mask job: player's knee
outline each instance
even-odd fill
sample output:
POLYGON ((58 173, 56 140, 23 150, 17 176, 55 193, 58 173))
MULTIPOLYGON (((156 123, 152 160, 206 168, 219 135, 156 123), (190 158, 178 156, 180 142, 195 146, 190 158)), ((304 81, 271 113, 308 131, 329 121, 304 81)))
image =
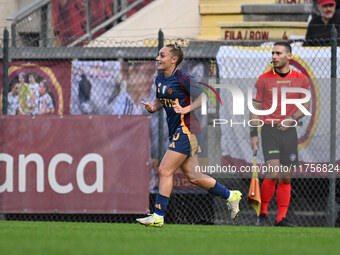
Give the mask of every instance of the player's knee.
POLYGON ((172 171, 166 168, 161 165, 158 170, 159 176, 161 178, 168 178, 173 176, 173 175, 172 171))
POLYGON ((197 178, 194 176, 187 176, 188 181, 192 184, 197 185, 199 185, 199 178, 197 178))

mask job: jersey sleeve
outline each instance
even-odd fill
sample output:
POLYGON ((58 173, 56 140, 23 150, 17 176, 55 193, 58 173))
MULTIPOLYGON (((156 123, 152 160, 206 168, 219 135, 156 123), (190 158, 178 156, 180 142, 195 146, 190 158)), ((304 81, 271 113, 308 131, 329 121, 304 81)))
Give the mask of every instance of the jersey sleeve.
MULTIPOLYGON (((306 77, 301 80, 303 80, 302 85, 301 87, 309 91, 310 91, 310 80, 306 77)), ((300 98, 305 98, 306 96, 304 93, 300 93, 300 98)))
POLYGON ((264 82, 263 78, 259 78, 256 83, 253 90, 253 101, 260 103, 264 102, 263 101, 264 91, 264 82))
POLYGON ((159 81, 159 79, 160 78, 156 77, 155 82, 156 96, 156 98, 159 98, 159 93, 160 93, 158 85, 159 81))
POLYGON ((46 100, 47 108, 50 109, 54 108, 52 99, 50 95, 46 94, 47 96, 46 95, 46 100))
POLYGON ((176 78, 179 83, 186 93, 192 97, 194 99, 198 97, 203 91, 200 87, 199 83, 190 75, 182 72, 181 71, 180 75, 177 75, 176 78))
POLYGON ((190 79, 190 88, 189 92, 190 94, 193 98, 194 99, 198 97, 198 96, 202 94, 203 91, 200 86, 198 82, 192 77, 190 79))

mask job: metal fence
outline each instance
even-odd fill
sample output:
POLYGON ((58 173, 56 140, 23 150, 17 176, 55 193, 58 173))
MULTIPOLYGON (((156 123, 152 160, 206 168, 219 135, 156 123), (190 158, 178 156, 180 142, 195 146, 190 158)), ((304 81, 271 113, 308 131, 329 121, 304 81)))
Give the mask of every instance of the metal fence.
POLYGON ((31 3, 8 18, 12 22, 11 27, 11 45, 15 47, 50 47, 67 46, 71 47, 76 46, 82 46, 127 18, 151 2, 153 0, 105 0, 93 1, 89 0, 83 1, 38 0, 31 3))
MULTIPOLYGON (((139 101, 152 101, 155 96, 154 78, 156 74, 155 58, 160 46, 172 40, 153 39, 137 42, 102 42, 112 47, 102 47, 94 45, 90 47, 55 48, 7 48, 9 38, 5 38, 1 55, 3 71, 2 93, 3 97, 2 106, 3 114, 33 115, 40 114, 81 115, 135 115, 148 114, 139 101), (61 84, 62 88, 69 87, 69 94, 64 94, 62 101, 57 84, 70 72, 68 83, 61 84), (24 86, 28 86, 30 90, 24 99, 18 100, 16 106, 10 105, 14 98, 20 96, 20 89, 24 86), (35 100, 47 93, 47 102, 44 110, 35 100), (43 91, 39 87, 43 80, 47 80, 47 87, 43 91)), ((224 79, 231 79, 241 86, 249 86, 249 82, 264 71, 260 62, 270 63, 270 48, 273 42, 247 42, 239 43, 195 41, 186 40, 184 51, 185 60, 181 68, 196 77, 196 79, 214 86, 224 79), (243 70, 238 70, 243 76, 238 77, 235 67, 243 70), (223 46, 225 54, 219 55, 223 46), (267 48, 267 56, 262 55, 267 48), (231 67, 235 69, 224 69, 231 67)), ((314 48, 312 56, 297 42, 292 42, 293 52, 300 52, 300 56, 310 61, 310 65, 314 65, 318 71, 317 75, 309 78, 318 80, 318 87, 313 96, 318 103, 314 104, 315 110, 323 106, 323 115, 314 127, 320 130, 315 146, 316 154, 329 163, 339 162, 339 151, 335 150, 335 141, 340 138, 340 133, 334 133, 336 122, 331 122, 340 93, 336 94, 336 75, 338 71, 333 69, 339 61, 336 57, 336 47, 314 48), (330 56, 333 61, 330 65, 330 56)), ((333 175, 316 175, 310 174, 293 179, 291 203, 288 214, 294 223, 300 226, 339 226, 340 181, 333 175)), ((246 204, 246 198, 241 201, 241 215, 236 223, 232 222, 226 212, 225 202, 219 198, 214 198, 186 182, 184 177, 179 171, 174 174, 174 189, 166 219, 167 222, 197 224, 230 224, 253 225, 256 219, 255 211, 246 204)), ((203 141, 206 151, 201 154, 200 160, 209 164, 233 165, 233 155, 238 155, 242 158, 249 159, 246 150, 239 145, 249 146, 249 138, 248 131, 240 131, 213 127, 213 119, 227 118, 223 106, 217 107, 209 100, 207 117, 201 117, 201 123, 207 135, 203 141)), ((157 189, 157 167, 167 147, 167 130, 164 113, 159 112, 151 116, 150 145, 150 209, 152 210, 157 189)), ((20 219, 125 222, 132 222, 137 215, 83 215, 7 214, 2 216, 7 220, 20 219)), ((212 174, 230 189, 239 189, 243 194, 247 194, 251 175, 230 175, 212 174)), ((274 198, 269 207, 269 218, 274 221, 276 206, 274 198)), ((219 90, 221 97, 228 98, 227 91, 219 90)), ((316 158, 307 163, 321 163, 316 158)), ((307 125, 308 121, 303 120, 303 125, 307 125)), ((301 62, 296 61, 295 68, 301 62)), ((308 66, 301 66, 308 71, 308 66)))

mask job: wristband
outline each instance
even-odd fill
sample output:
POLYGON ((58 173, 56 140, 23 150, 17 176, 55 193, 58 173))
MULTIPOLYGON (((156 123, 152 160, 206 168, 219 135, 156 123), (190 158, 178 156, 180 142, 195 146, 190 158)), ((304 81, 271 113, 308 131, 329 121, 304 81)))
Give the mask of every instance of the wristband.
POLYGON ((258 136, 258 131, 257 127, 250 127, 250 137, 253 137, 258 136))

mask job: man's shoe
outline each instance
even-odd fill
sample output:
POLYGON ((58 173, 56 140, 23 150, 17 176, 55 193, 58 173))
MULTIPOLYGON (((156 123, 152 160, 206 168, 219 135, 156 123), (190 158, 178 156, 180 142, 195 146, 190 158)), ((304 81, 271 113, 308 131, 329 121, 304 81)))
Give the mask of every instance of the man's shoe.
POLYGON ((230 209, 231 215, 231 219, 234 220, 236 219, 238 215, 240 210, 239 209, 239 203, 241 199, 242 195, 242 193, 241 192, 237 190, 233 190, 232 193, 232 197, 227 200, 227 206, 229 211, 230 209))
POLYGON ((154 214, 153 214, 144 218, 140 218, 136 219, 136 221, 145 226, 160 227, 162 227, 164 224, 164 218, 162 217, 161 219, 159 218, 154 214))
POLYGON ((279 222, 275 224, 277 225, 274 226, 287 227, 297 227, 296 225, 289 223, 287 219, 285 218, 281 218, 283 219, 279 222))
POLYGON ((268 219, 266 214, 264 213, 262 213, 262 215, 261 213, 257 219, 256 223, 254 224, 257 226, 267 226, 268 224, 268 219))

